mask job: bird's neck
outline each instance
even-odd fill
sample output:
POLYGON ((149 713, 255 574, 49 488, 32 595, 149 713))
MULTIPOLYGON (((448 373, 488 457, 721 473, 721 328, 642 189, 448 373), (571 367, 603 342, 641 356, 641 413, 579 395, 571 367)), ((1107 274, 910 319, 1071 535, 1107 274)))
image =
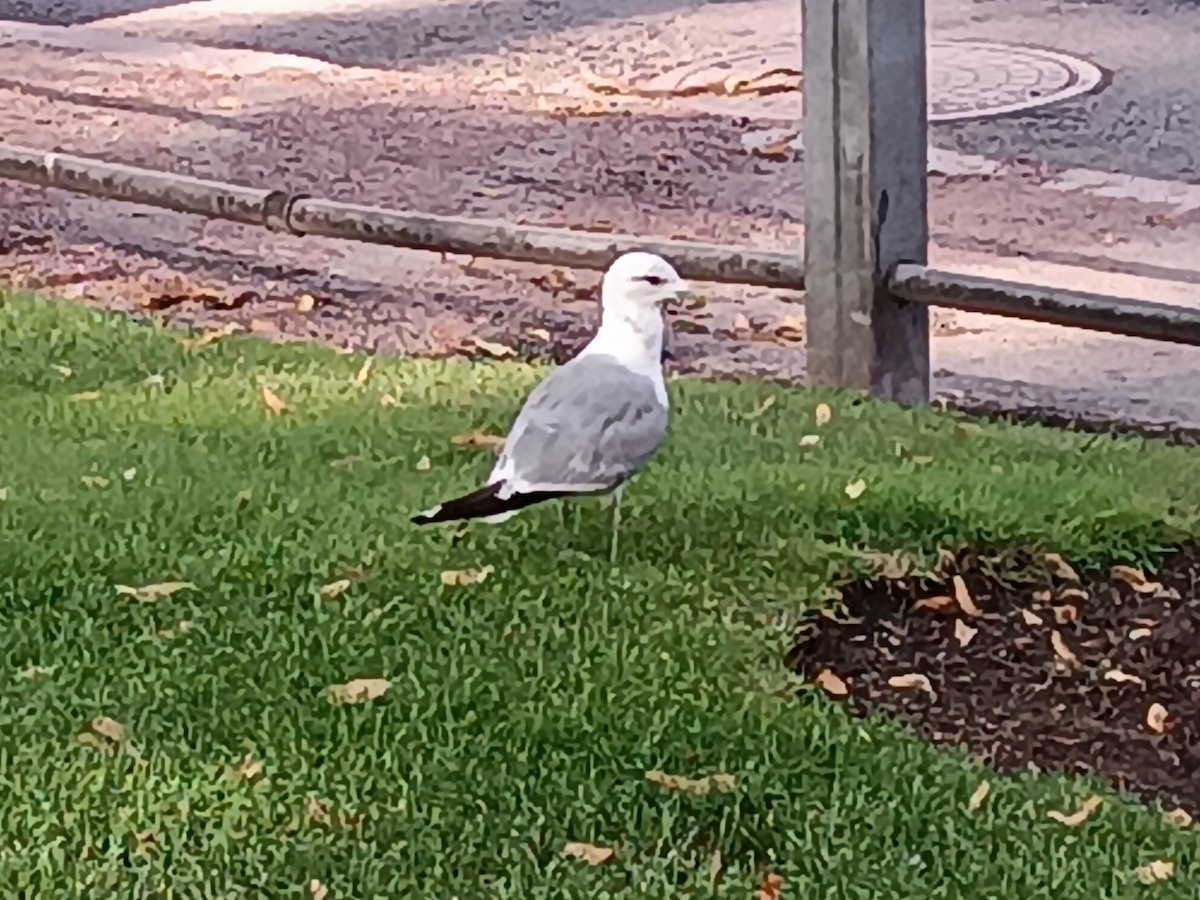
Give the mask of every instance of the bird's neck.
POLYGON ((658 309, 639 307, 618 307, 605 307, 602 313, 601 325, 584 353, 611 355, 628 368, 649 375, 656 375, 661 378, 664 329, 662 314, 658 309))

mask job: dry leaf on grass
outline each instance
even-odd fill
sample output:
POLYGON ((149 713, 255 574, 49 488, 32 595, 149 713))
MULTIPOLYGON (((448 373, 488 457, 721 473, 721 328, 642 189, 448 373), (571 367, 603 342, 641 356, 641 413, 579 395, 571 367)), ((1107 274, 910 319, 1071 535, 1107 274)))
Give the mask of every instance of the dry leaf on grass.
POLYGON ((445 587, 468 586, 482 583, 491 574, 495 571, 494 566, 488 565, 479 569, 449 570, 443 571, 440 576, 441 582, 445 587))
POLYGON ((516 351, 511 348, 502 344, 485 340, 476 336, 469 336, 466 342, 471 349, 476 349, 490 356, 497 358, 506 358, 514 355, 516 351))
POLYGON ((77 736, 80 743, 106 751, 115 752, 125 748, 129 739, 128 729, 120 722, 110 717, 101 715, 93 718, 88 724, 77 736))
POLYGON ((564 846, 563 851, 564 855, 571 858, 581 860, 591 865, 600 865, 611 861, 615 856, 615 851, 611 848, 604 847, 582 842, 567 842, 564 846))
POLYGON ((1152 732, 1158 734, 1162 734, 1167 730, 1169 715, 1167 709, 1161 703, 1155 702, 1148 708, 1145 719, 1145 726, 1152 732))
POLYGON ((259 780, 263 773, 263 766, 261 762, 248 755, 242 761, 236 770, 236 776, 240 779, 247 782, 253 783, 259 780))
POLYGON ((1175 808, 1164 813, 1164 818, 1171 824, 1177 827, 1184 828, 1190 827, 1194 821, 1192 815, 1182 808, 1175 808))
POLYGON ((990 784, 986 781, 982 781, 976 788, 970 796, 968 800, 967 807, 970 812, 979 809, 990 793, 990 784))
POLYGON ((355 383, 362 385, 366 385, 369 381, 372 373, 374 362, 374 357, 367 357, 357 372, 354 378, 355 383))
POLYGON ((760 884, 757 894, 756 900, 780 900, 782 892, 782 877, 773 873, 765 873, 760 884))
POLYGON ((381 406, 388 407, 394 407, 398 404, 398 400, 393 395, 385 393, 381 396, 379 401, 381 406))
POLYGON ((200 349, 239 332, 242 328, 236 323, 228 323, 218 329, 208 331, 196 337, 182 339, 181 343, 184 348, 190 350, 200 349))
POLYGON ((450 442, 456 446, 479 447, 489 447, 497 450, 502 449, 506 441, 506 436, 491 434, 480 431, 473 431, 451 437, 450 442))
POLYGON ((1079 577, 1075 570, 1065 561, 1061 555, 1054 553, 1045 553, 1043 559, 1050 568, 1052 572, 1060 578, 1068 581, 1079 582, 1079 577))
POLYGON ((766 413, 776 402, 775 396, 768 396, 745 417, 752 420, 760 417, 766 413))
POLYGON ((1026 609, 1021 609, 1021 615, 1023 620, 1026 625, 1033 626, 1039 626, 1044 624, 1044 620, 1034 612, 1026 609))
POLYGON ((322 586, 319 591, 319 594, 322 599, 335 599, 347 591, 352 585, 352 580, 348 578, 342 578, 322 586))
POLYGON ((966 647, 974 638, 979 633, 977 629, 966 624, 962 619, 956 620, 954 633, 956 640, 961 647, 966 647))
POLYGON ((1149 580, 1141 570, 1130 566, 1116 565, 1111 568, 1110 573, 1113 579, 1127 583, 1135 592, 1148 594, 1156 592, 1163 586, 1159 583, 1149 580))
POLYGON ((823 403, 819 403, 814 410, 814 421, 817 426, 823 426, 828 424, 832 421, 833 413, 831 407, 827 404, 823 403))
POLYGON ((288 405, 270 388, 263 384, 260 388, 262 402, 271 415, 281 415, 289 411, 288 405))
POLYGON ((428 455, 424 455, 416 462, 415 467, 417 471, 428 471, 431 467, 431 461, 428 455))
POLYGON ((1078 663, 1078 658, 1066 644, 1060 632, 1056 631, 1052 631, 1050 637, 1050 643, 1057 657, 1064 662, 1068 664, 1073 665, 1078 663))
POLYGON ((100 392, 96 391, 86 391, 70 395, 69 399, 77 401, 82 401, 86 402, 99 400, 101 396, 100 392))
POLYGON ((195 585, 188 582, 173 581, 139 586, 116 585, 115 588, 118 594, 130 597, 139 602, 152 602, 164 599, 184 589, 196 589, 195 585))
POLYGON ((981 611, 975 603, 967 586, 962 576, 955 575, 952 580, 955 599, 960 609, 968 616, 977 617, 981 615, 981 611))
POLYGON ((1099 808, 1103 801, 1101 797, 1093 795, 1085 799, 1077 810, 1070 814, 1057 810, 1051 810, 1047 813, 1048 817, 1066 826, 1073 827, 1080 825, 1085 821, 1099 808))
POLYGON ((846 484, 844 491, 847 497, 852 500, 858 499, 867 490, 867 485, 864 479, 859 479, 846 484))
POLYGON ((932 692, 932 685, 928 677, 920 673, 909 673, 890 677, 887 682, 890 687, 903 690, 919 689, 932 692))
POLYGON ((110 483, 109 479, 102 476, 94 475, 81 476, 82 483, 88 487, 101 488, 107 487, 110 483))
POLYGON ((674 775, 655 770, 645 772, 645 781, 670 790, 702 796, 714 793, 728 793, 733 791, 736 785, 736 777, 730 774, 720 773, 693 779, 684 776, 674 775))
POLYGON ((1135 873, 1138 880, 1144 884, 1151 884, 1172 878, 1175 870, 1175 864, 1167 860, 1156 860, 1137 868, 1135 873))
POLYGON ((804 435, 798 440, 799 447, 810 448, 817 446, 820 441, 820 437, 817 435, 804 435))
POLYGON ((306 890, 309 900, 328 900, 329 894, 329 889, 319 880, 314 878, 309 880, 306 886, 306 890))
POLYGON ((73 370, 69 367, 64 365, 53 364, 52 367, 56 372, 64 378, 70 378, 73 374, 73 370))
POLYGON ((844 697, 848 695, 849 690, 845 681, 828 669, 824 669, 816 676, 815 683, 827 693, 835 697, 844 697))
POLYGON ((363 703, 381 698, 390 689, 390 681, 380 678, 362 678, 352 680, 346 683, 332 686, 328 689, 328 698, 332 703, 343 704, 363 703))

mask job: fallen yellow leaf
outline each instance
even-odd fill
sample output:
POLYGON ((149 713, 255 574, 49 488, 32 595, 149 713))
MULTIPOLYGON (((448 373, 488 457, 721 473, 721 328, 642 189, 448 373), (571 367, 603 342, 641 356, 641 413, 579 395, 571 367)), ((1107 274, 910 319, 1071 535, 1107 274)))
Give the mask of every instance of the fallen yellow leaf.
POLYGON ((736 785, 736 777, 730 774, 720 773, 693 779, 684 776, 674 775, 651 769, 644 774, 645 780, 666 789, 699 795, 707 795, 711 793, 728 793, 733 791, 736 785))
POLYGON ((241 763, 236 771, 237 777, 245 781, 253 783, 260 779, 263 773, 263 766, 261 762, 250 756, 246 756, 241 763))
POLYGON ((1131 683, 1142 684, 1145 682, 1139 676, 1128 674, 1119 669, 1112 669, 1105 672, 1104 676, 1105 680, 1117 683, 1131 683))
POLYGON ((102 476, 94 475, 81 476, 82 483, 89 487, 102 488, 107 487, 110 483, 109 479, 102 476))
POLYGON ((324 585, 319 592, 322 599, 335 599, 346 591, 351 587, 352 583, 351 579, 347 578, 343 578, 324 585))
POLYGON ((948 612, 953 610, 958 606, 955 598, 948 595, 939 595, 918 600, 913 607, 914 610, 926 609, 936 612, 948 612))
POLYGON ((1066 826, 1075 827, 1081 824, 1096 811, 1103 802, 1101 797, 1093 795, 1084 800, 1078 810, 1069 814, 1056 810, 1052 810, 1047 813, 1048 817, 1066 826))
POLYGON ((101 393, 97 391, 84 391, 70 396, 70 399, 77 401, 95 401, 101 399, 101 393))
POLYGON ((1078 658, 1066 644, 1060 632, 1056 631, 1052 631, 1050 637, 1050 643, 1055 653, 1063 662, 1073 665, 1078 663, 1078 658))
POLYGON ((1034 612, 1022 608, 1021 613, 1022 618, 1026 625, 1037 626, 1044 624, 1044 620, 1034 612))
POLYGON ((355 376, 355 382, 360 385, 366 385, 370 378, 373 369, 374 357, 367 357, 358 371, 355 376))
POLYGON ((122 478, 126 481, 131 481, 137 476, 137 470, 134 466, 126 469, 122 473, 122 478))
POLYGON ((809 448, 817 446, 820 441, 820 437, 817 435, 805 435, 800 438, 798 442, 801 447, 809 448))
POLYGON ((386 407, 394 407, 398 404, 398 400, 393 395, 385 393, 380 398, 380 405, 386 407))
POLYGON ((361 703, 376 700, 383 696, 390 688, 390 681, 380 678, 362 678, 352 680, 346 683, 332 686, 328 689, 329 702, 342 704, 361 703))
POLYGON ((600 865, 611 861, 615 856, 615 851, 611 848, 604 847, 582 842, 567 842, 562 850, 565 856, 581 860, 591 865, 600 865))
POLYGON ((124 743, 128 738, 128 731, 125 726, 113 718, 106 716, 97 716, 90 721, 89 726, 91 731, 99 736, 115 743, 124 743))
POLYGON ((53 363, 52 368, 64 378, 70 378, 73 374, 73 370, 67 366, 53 363))
POLYGON ((977 617, 981 615, 981 611, 974 602, 974 601, 964 579, 960 575, 955 575, 952 580, 955 599, 960 609, 968 616, 977 617))
POLYGON ((1164 818, 1171 824, 1181 828, 1188 828, 1193 824, 1194 820, 1191 814, 1181 808, 1176 808, 1164 813, 1164 818))
POLYGON ((983 804, 990 792, 990 783, 983 780, 969 797, 967 806, 969 811, 977 810, 983 804))
POLYGON ((493 566, 488 565, 478 569, 452 570, 443 571, 440 576, 442 584, 447 587, 460 586, 468 586, 482 583, 494 570, 493 566))
POLYGON ((963 620, 960 619, 955 622, 955 637, 960 646, 965 647, 971 642, 978 633, 977 629, 966 624, 963 620))
POLYGON ((1167 860, 1156 860, 1138 867, 1135 874, 1139 881, 1144 884, 1151 884, 1171 878, 1175 869, 1175 864, 1167 860))
POLYGON ((859 479, 854 481, 847 483, 844 489, 846 495, 852 500, 859 498, 866 491, 867 487, 865 480, 859 479))
POLYGON ((263 384, 260 389, 262 401, 270 413, 274 415, 280 415, 288 412, 288 406, 272 389, 263 384))
POLYGON ((416 470, 421 471, 428 471, 431 467, 431 460, 426 454, 419 459, 415 465, 416 470))
POLYGON ((776 402, 776 397, 772 396, 768 396, 746 416, 749 419, 754 419, 760 417, 768 411, 776 402))
POLYGON ((450 438, 451 443, 458 446, 479 447, 489 447, 499 450, 506 444, 506 436, 490 434, 479 431, 473 431, 467 433, 456 435, 450 438))
POLYGON ((828 669, 824 669, 816 676, 815 683, 827 693, 835 697, 844 697, 848 695, 849 690, 844 680, 828 669))
POLYGON ((241 329, 237 323, 228 323, 218 329, 209 331, 197 337, 185 339, 181 342, 184 347, 191 350, 199 349, 236 333, 241 329))
POLYGON ((1075 570, 1065 561, 1061 555, 1054 553, 1045 553, 1043 559, 1056 575, 1064 580, 1078 582, 1079 577, 1075 570))
POLYGON ((131 597, 139 602, 152 602, 166 598, 184 589, 196 589, 195 584, 188 582, 173 581, 137 586, 115 585, 118 594, 131 597))
POLYGON ((476 336, 472 336, 468 338, 468 343, 471 347, 496 358, 506 358, 515 354, 515 350, 502 344, 491 342, 476 336))
POLYGON ((887 682, 890 687, 897 689, 907 690, 912 689, 920 689, 932 692, 932 685, 928 677, 923 674, 917 673, 909 673, 890 677, 887 682))
POLYGON ((827 404, 823 403, 819 403, 814 410, 814 422, 818 427, 826 425, 831 422, 833 415, 831 407, 827 404))
POLYGON ((1155 702, 1147 710, 1145 722, 1147 728, 1152 732, 1158 734, 1162 734, 1166 731, 1168 723, 1169 715, 1166 709, 1161 703, 1155 702))
POLYGON ((1141 570, 1129 566, 1117 565, 1111 568, 1110 573, 1113 578, 1129 585, 1135 592, 1148 594, 1156 592, 1163 586, 1159 583, 1149 580, 1141 570))

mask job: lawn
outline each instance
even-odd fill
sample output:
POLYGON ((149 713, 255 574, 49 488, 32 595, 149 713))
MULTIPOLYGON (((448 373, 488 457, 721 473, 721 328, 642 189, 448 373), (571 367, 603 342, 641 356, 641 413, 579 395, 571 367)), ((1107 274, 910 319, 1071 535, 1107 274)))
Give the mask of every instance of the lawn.
POLYGON ((967 541, 1053 549, 1084 568, 1118 559, 1144 565, 1171 539, 1200 531, 1200 454, 1181 448, 1010 426, 963 427, 953 416, 907 411, 839 394, 680 379, 670 385, 676 412, 668 447, 625 494, 620 559, 609 564, 607 509, 581 504, 573 535, 550 506, 452 542, 449 530, 413 528, 408 515, 478 482, 492 451, 453 444, 454 434, 502 431, 537 372, 521 365, 381 360, 361 379, 363 358, 236 337, 188 347, 181 334, 72 306, 7 297, 0 306, 0 804, 0 886, 7 897, 631 898, 1032 898, 1196 897, 1197 836, 1091 782, 988 774, 965 756, 937 752, 884 721, 855 721, 820 691, 797 683, 782 663, 802 614, 830 603, 830 586, 871 566, 861 552, 903 549, 926 558, 967 541), (356 679, 386 679, 386 693, 360 703, 331 703, 329 688, 356 679), (1107 800, 1084 824, 1071 828, 1047 816, 1099 791, 1107 800), (1174 862, 1174 877, 1144 887, 1133 872, 1154 859, 1174 862), (600 866, 563 853, 569 841, 616 851, 600 866), (442 573, 488 568, 483 582, 446 586, 442 573), (704 780, 709 790, 647 778, 648 771, 704 780), (169 596, 118 590, 183 581, 169 596), (985 778, 992 792, 977 810, 967 800, 985 778), (264 383, 289 409, 273 414, 261 394, 264 383), (813 423, 819 402, 832 408, 831 422, 813 423))

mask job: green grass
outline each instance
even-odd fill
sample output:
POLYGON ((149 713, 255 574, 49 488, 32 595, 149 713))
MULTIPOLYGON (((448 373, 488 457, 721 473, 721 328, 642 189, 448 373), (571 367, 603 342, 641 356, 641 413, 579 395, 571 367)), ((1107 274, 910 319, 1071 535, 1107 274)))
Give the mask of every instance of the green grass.
POLYGON ((796 698, 781 660, 799 616, 824 600, 834 579, 866 568, 857 551, 905 549, 921 556, 968 541, 1053 548, 1081 564, 1148 560, 1163 543, 1198 529, 1200 454, 1183 449, 994 425, 964 435, 951 418, 827 394, 685 380, 672 383, 675 417, 668 448, 626 492, 620 561, 607 562, 607 510, 581 505, 578 535, 563 535, 554 508, 537 509, 498 528, 477 527, 456 547, 445 530, 412 528, 408 514, 476 483, 490 462, 487 452, 451 446, 450 435, 477 428, 502 431, 536 371, 513 365, 383 361, 366 387, 353 381, 362 359, 238 339, 186 350, 177 335, 82 309, 8 297, 0 305, 0 867, 3 895, 38 897, 298 897, 314 877, 336 898, 751 898, 764 870, 781 875, 785 898, 1088 898, 1197 896, 1197 837, 1115 797, 1074 830, 1047 819, 1048 808, 1070 808, 1098 785, 1039 777, 996 778, 959 755, 938 753, 883 721, 858 722, 809 689, 796 698), (735 774, 734 792, 693 797, 647 783, 644 772, 735 774), (332 706, 325 689, 357 677, 389 678, 390 692, 370 704, 332 706), (130 745, 114 754, 80 742, 76 735, 98 714, 125 724, 130 745), (157 602, 135 603, 114 588, 173 580, 196 585, 157 602), (615 861, 596 868, 562 856, 567 840, 616 848, 615 861), (1159 857, 1177 863, 1174 880, 1144 888, 1131 871, 1159 857), (441 571, 494 565, 484 584, 445 589, 441 571), (267 416, 257 391, 262 379, 293 407, 288 416, 267 416), (319 588, 357 567, 365 576, 334 601, 320 598, 319 588), (247 753, 263 763, 263 778, 250 783, 231 774, 247 753), (984 808, 969 814, 965 801, 983 777, 994 785, 984 808), (816 429, 811 416, 819 399, 834 407, 833 423, 816 429), (708 869, 714 847, 725 865, 715 888, 708 869), (852 500, 843 487, 861 477, 868 489, 852 500), (820 445, 802 450, 798 438, 820 431, 820 445), (314 802, 335 814, 332 823, 310 814, 314 802))

